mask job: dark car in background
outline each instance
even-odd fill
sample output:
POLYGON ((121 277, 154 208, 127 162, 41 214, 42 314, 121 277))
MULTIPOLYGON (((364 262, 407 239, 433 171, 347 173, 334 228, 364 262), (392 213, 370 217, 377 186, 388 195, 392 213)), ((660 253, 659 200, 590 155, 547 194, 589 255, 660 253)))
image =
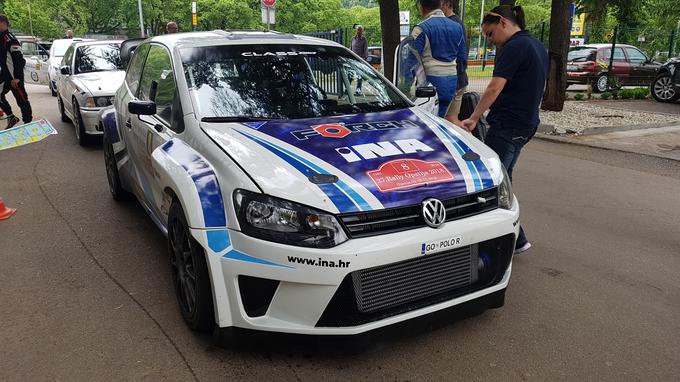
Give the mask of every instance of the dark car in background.
POLYGON ((680 99, 680 57, 678 57, 668 61, 659 68, 656 76, 651 83, 650 90, 653 97, 660 102, 674 102, 680 99))
MULTIPOLYGON (((608 66, 611 56, 611 44, 591 44, 570 48, 567 59, 567 85, 578 84, 592 84, 594 92, 602 92, 607 90, 607 76, 608 66)), ((632 45, 615 45, 612 72, 622 86, 634 86, 638 85, 647 86, 656 76, 661 64, 652 60, 639 49, 632 45)))

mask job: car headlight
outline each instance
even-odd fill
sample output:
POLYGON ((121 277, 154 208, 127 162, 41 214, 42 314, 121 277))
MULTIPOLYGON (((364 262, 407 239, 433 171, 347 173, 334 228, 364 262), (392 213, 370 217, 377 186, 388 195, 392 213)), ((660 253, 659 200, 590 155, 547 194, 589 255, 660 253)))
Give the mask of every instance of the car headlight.
POLYGON ((113 97, 111 96, 103 96, 99 97, 89 97, 87 98, 85 103, 85 107, 93 108, 94 107, 105 107, 111 105, 113 102, 113 97))
POLYGON ((514 197, 511 186, 511 181, 509 176, 504 166, 501 165, 503 175, 503 179, 499 187, 499 208, 510 210, 512 206, 514 201, 514 197))
POLYGON ((319 210, 289 201, 265 195, 237 189, 234 193, 234 199, 237 216, 241 229, 244 234, 265 240, 297 246, 317 248, 328 248, 336 246, 348 240, 348 236, 334 216, 319 210))

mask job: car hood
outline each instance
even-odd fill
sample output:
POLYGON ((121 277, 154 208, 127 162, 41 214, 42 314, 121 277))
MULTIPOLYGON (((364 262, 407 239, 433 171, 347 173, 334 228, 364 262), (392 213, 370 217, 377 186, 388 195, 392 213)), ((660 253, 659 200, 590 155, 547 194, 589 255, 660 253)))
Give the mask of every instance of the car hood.
POLYGON ((470 134, 440 119, 415 108, 392 111, 338 117, 242 123, 200 123, 203 131, 247 172, 265 193, 337 213, 365 211, 419 204, 427 198, 445 199, 494 187, 503 179, 500 161, 491 150, 470 134))
POLYGON ((125 72, 116 70, 117 71, 106 71, 78 74, 73 76, 75 80, 79 81, 91 94, 96 95, 102 94, 103 95, 111 95, 115 93, 123 82, 125 76, 125 72))

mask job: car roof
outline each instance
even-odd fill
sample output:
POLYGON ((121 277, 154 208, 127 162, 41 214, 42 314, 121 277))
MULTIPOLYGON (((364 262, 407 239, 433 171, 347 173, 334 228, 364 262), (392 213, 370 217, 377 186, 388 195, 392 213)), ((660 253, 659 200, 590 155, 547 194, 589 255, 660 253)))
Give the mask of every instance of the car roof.
POLYGON ((251 30, 213 30, 215 31, 180 33, 169 34, 153 37, 147 41, 159 42, 171 48, 175 47, 180 48, 184 47, 231 45, 287 44, 305 44, 331 46, 343 46, 328 40, 301 35, 297 35, 273 31, 251 30))
MULTIPOLYGON (((589 48, 598 49, 611 47, 612 44, 609 44, 601 43, 599 44, 591 44, 583 45, 573 48, 582 48, 580 49, 589 48)), ((635 46, 624 44, 616 44, 616 47, 633 47, 635 46)))
POLYGON ((116 44, 120 45, 123 41, 124 40, 91 40, 87 41, 76 42, 73 44, 77 47, 96 45, 109 44, 116 44))

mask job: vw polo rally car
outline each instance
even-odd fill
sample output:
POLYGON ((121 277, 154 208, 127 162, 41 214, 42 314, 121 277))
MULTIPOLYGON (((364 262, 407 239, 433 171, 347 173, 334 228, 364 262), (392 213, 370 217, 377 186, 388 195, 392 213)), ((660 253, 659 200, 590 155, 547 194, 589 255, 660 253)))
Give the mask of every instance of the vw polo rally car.
POLYGON ((330 41, 271 32, 216 31, 159 36, 143 41, 132 54, 124 83, 115 96, 114 107, 102 113, 106 168, 111 192, 116 200, 133 193, 167 238, 177 300, 184 319, 191 329, 238 328, 301 334, 347 335, 358 334, 465 303, 474 303, 485 309, 502 306, 511 271, 511 260, 519 225, 519 206, 511 191, 509 179, 495 154, 471 135, 417 107, 369 65, 347 49, 330 41), (358 78, 363 80, 361 95, 354 95, 358 78))

